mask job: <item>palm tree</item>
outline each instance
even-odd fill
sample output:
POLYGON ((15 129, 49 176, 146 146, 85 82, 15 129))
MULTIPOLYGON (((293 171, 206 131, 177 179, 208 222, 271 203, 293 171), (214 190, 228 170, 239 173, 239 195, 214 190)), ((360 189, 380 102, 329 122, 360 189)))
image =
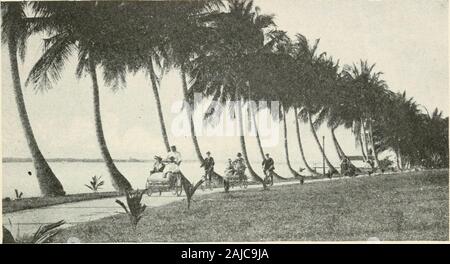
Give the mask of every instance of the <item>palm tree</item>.
POLYGON ((265 35, 263 31, 273 25, 273 20, 272 16, 262 15, 253 10, 253 1, 229 0, 228 12, 222 12, 216 15, 216 21, 210 25, 215 33, 211 37, 210 45, 204 49, 202 53, 190 63, 190 74, 193 78, 193 91, 202 92, 207 96, 211 96, 219 102, 222 103, 232 100, 237 111, 237 120, 239 127, 239 135, 242 153, 246 162, 251 176, 263 184, 264 188, 266 188, 263 178, 256 174, 251 165, 248 156, 242 121, 242 100, 249 100, 250 93, 246 93, 249 86, 249 76, 248 72, 251 68, 251 60, 264 46, 265 35))
POLYGON ((128 181, 116 167, 108 149, 102 126, 100 107, 99 89, 96 68, 102 64, 106 83, 115 84, 124 80, 124 74, 116 74, 124 71, 120 68, 116 68, 116 62, 115 51, 119 50, 112 39, 118 31, 124 29, 120 25, 120 19, 116 19, 121 13, 117 3, 100 3, 86 2, 73 4, 72 3, 45 2, 47 3, 38 3, 34 6, 35 12, 45 18, 47 23, 41 27, 49 33, 53 33, 51 37, 44 40, 45 51, 33 67, 26 82, 31 84, 37 89, 45 89, 49 87, 52 81, 58 80, 65 63, 74 50, 78 50, 78 56, 77 77, 80 78, 85 71, 91 77, 92 85, 94 110, 96 133, 101 153, 110 174, 113 187, 118 191, 124 192, 133 189, 128 181))
POLYGON ((296 107, 294 107, 295 119, 296 129, 296 133, 298 144, 300 151, 301 157, 305 166, 309 173, 310 173, 315 176, 319 175, 320 174, 315 171, 317 170, 312 169, 308 163, 305 156, 301 139, 301 137, 299 125, 299 117, 298 108, 296 107))
POLYGON ((326 53, 316 54, 318 48, 319 40, 316 40, 314 44, 310 45, 307 39, 302 34, 297 34, 297 38, 294 44, 292 55, 297 63, 299 70, 302 75, 299 82, 301 93, 297 94, 299 101, 304 102, 299 114, 301 118, 309 123, 312 134, 330 170, 330 175, 338 172, 334 166, 331 163, 326 155, 317 135, 315 126, 314 125, 315 121, 312 120, 313 114, 317 114, 317 120, 321 119, 325 116, 327 112, 324 108, 325 104, 323 100, 327 97, 323 95, 327 93, 327 76, 324 70, 329 62, 325 58, 326 53))
POLYGON ((287 128, 286 121, 287 117, 286 114, 287 114, 284 108, 280 106, 280 111, 282 111, 283 126, 284 136, 284 146, 285 152, 286 162, 290 171, 293 175, 296 178, 300 178, 303 182, 303 177, 296 171, 293 169, 291 163, 290 163, 288 146, 287 133, 287 128))
POLYGON ((359 117, 354 120, 356 127, 362 135, 358 140, 362 149, 364 148, 362 141, 364 141, 367 157, 368 159, 370 153, 372 154, 376 168, 380 167, 379 166, 378 156, 373 137, 373 124, 379 115, 381 115, 380 110, 381 109, 380 105, 385 102, 388 95, 387 87, 385 83, 381 78, 382 72, 373 72, 375 64, 369 65, 367 61, 361 60, 359 66, 353 64, 353 67, 348 66, 344 67, 344 74, 348 79, 352 81, 355 91, 358 96, 359 104, 358 103, 359 113, 359 117), (370 145, 370 152, 369 150, 369 143, 370 145))
MULTIPOLYGON (((255 135, 257 140, 257 143, 260 154, 263 161, 265 160, 265 153, 263 148, 262 145, 259 133, 258 124, 257 126, 255 110, 250 105, 249 110, 250 112, 251 110, 251 117, 255 131, 255 135)), ((274 171, 272 172, 275 177, 282 180, 286 179, 274 171)))
MULTIPOLYGON (((196 154, 201 165, 205 162, 197 139, 193 117, 195 106, 192 89, 188 89, 188 66, 191 60, 199 54, 204 46, 208 44, 207 40, 212 31, 207 25, 212 21, 217 9, 221 7, 221 2, 213 1, 197 3, 193 2, 186 5, 182 14, 178 14, 176 23, 171 28, 167 34, 169 38, 169 44, 166 61, 169 61, 168 65, 173 66, 179 69, 181 78, 184 103, 183 107, 186 111, 187 117, 189 121, 190 133, 196 154)), ((216 177, 224 178, 214 170, 213 173, 216 177)), ((181 4, 177 3, 178 8, 181 4)))
POLYGON ((26 42, 29 35, 33 33, 32 25, 27 21, 27 17, 24 10, 27 7, 25 2, 6 2, 1 3, 2 19, 2 43, 6 43, 8 48, 11 71, 11 75, 13 82, 13 86, 20 119, 32 158, 36 173, 40 190, 43 196, 59 196, 66 195, 62 185, 53 172, 47 162, 39 148, 34 135, 27 112, 22 91, 21 83, 18 65, 17 53, 19 53, 22 59, 25 57, 26 42))

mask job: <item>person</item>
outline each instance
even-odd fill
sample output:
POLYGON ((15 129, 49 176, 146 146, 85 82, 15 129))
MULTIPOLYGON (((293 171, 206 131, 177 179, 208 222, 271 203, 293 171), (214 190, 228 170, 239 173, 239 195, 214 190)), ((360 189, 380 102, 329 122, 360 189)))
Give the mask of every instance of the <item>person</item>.
POLYGON ((171 150, 168 152, 166 160, 167 165, 166 167, 167 171, 174 172, 178 172, 179 170, 179 166, 181 163, 181 156, 180 152, 177 151, 176 146, 171 146, 171 150))
POLYGON ((209 152, 206 152, 206 157, 203 162, 201 166, 202 167, 204 167, 205 173, 205 178, 211 183, 215 162, 212 156, 211 157, 211 152, 207 151, 209 152))
POLYGON ((167 181, 167 177, 165 173, 164 174, 165 166, 162 158, 158 156, 156 156, 154 157, 155 161, 153 165, 153 169, 150 171, 150 175, 149 180, 153 182, 158 182, 167 181))
POLYGON ((170 150, 167 155, 167 157, 165 161, 167 164, 164 170, 164 176, 166 179, 169 175, 170 188, 174 187, 176 175, 175 177, 174 173, 180 172, 179 164, 180 165, 182 160, 180 152, 177 151, 176 146, 171 146, 170 150))
POLYGON ((266 153, 265 158, 262 163, 263 169, 263 171, 267 178, 269 175, 272 179, 273 181, 273 176, 272 172, 273 172, 275 168, 274 167, 274 162, 272 158, 270 157, 269 153, 266 153))
POLYGON ((150 174, 159 173, 163 172, 165 167, 164 162, 163 164, 162 159, 160 156, 156 156, 154 157, 155 161, 153 165, 153 169, 150 172, 150 174))
POLYGON ((243 176, 246 168, 245 162, 243 158, 241 153, 239 153, 238 152, 237 157, 233 162, 233 164, 235 171, 240 177, 243 176))
POLYGON ((228 163, 226 168, 225 169, 225 173, 224 173, 227 178, 233 176, 235 171, 232 159, 228 159, 228 163))

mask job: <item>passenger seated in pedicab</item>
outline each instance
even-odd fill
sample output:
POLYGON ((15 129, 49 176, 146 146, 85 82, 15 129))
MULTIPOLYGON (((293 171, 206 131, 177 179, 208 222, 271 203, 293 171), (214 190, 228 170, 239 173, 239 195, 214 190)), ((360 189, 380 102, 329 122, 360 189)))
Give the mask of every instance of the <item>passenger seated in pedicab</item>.
POLYGON ((233 162, 233 164, 235 171, 235 172, 239 177, 243 177, 246 169, 245 161, 244 160, 241 153, 239 153, 238 152, 237 157, 233 162))
POLYGON ((165 181, 167 180, 164 172, 165 166, 163 162, 163 160, 160 156, 156 156, 154 157, 155 161, 153 165, 153 169, 150 172, 150 181, 165 181))
POLYGON ((166 179, 169 175, 169 179, 170 185, 172 187, 175 182, 175 177, 174 173, 176 173, 180 172, 180 170, 179 166, 181 163, 181 154, 176 150, 176 146, 171 146, 171 151, 168 152, 167 158, 164 162, 167 164, 164 170, 164 176, 166 179))
POLYGON ((235 172, 235 170, 232 159, 228 159, 228 163, 226 169, 225 167, 225 171, 224 174, 226 178, 233 177, 233 176, 235 172))

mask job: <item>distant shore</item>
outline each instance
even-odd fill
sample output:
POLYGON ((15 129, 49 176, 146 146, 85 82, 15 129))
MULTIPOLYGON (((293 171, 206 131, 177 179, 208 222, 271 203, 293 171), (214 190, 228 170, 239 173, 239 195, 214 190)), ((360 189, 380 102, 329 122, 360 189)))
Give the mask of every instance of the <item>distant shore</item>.
MULTIPOLYGON (((104 160, 102 159, 97 159, 77 158, 48 158, 50 159, 45 159, 49 162, 92 162, 96 163, 100 162, 104 162, 104 160)), ((4 163, 11 163, 28 162, 32 162, 32 158, 21 158, 7 157, 2 159, 3 164, 4 163)), ((114 162, 149 162, 152 160, 146 159, 137 159, 131 158, 129 159, 114 159, 114 162)))

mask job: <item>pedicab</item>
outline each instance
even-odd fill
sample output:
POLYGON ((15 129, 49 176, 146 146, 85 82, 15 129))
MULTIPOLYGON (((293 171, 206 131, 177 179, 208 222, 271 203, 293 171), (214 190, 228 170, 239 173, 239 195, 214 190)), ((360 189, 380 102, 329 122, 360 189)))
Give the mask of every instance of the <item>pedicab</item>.
POLYGON ((183 190, 182 183, 182 175, 178 168, 174 168, 173 166, 166 166, 166 168, 163 172, 159 172, 151 173, 146 182, 146 192, 149 197, 154 193, 159 192, 160 197, 162 192, 168 191, 172 191, 174 195, 179 196, 181 195, 183 190))
POLYGON ((224 188, 225 192, 228 192, 230 188, 232 188, 238 186, 242 189, 246 189, 248 186, 248 178, 245 173, 246 166, 237 166, 233 169, 227 169, 225 173, 224 182, 224 188))

